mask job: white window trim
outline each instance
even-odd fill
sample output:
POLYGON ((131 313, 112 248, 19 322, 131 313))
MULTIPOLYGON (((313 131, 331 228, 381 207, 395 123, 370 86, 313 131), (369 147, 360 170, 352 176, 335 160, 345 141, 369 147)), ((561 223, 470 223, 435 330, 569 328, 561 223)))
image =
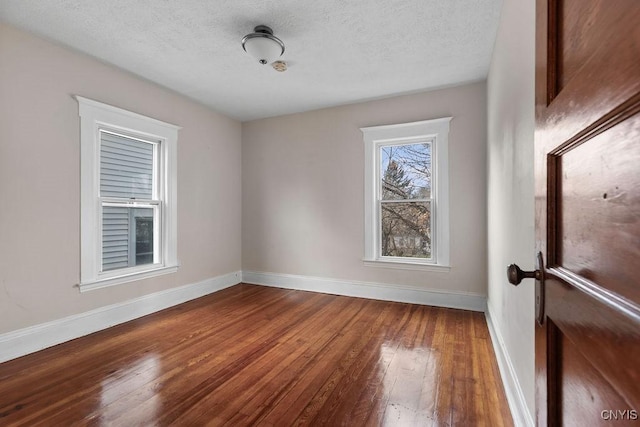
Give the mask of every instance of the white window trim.
POLYGON ((180 127, 76 95, 79 106, 81 154, 81 266, 79 287, 82 292, 174 272, 178 270, 177 249, 177 138, 180 127), (101 272, 101 212, 99 196, 100 176, 100 129, 109 129, 144 138, 160 141, 160 161, 165 172, 160 183, 163 192, 164 206, 161 222, 161 248, 162 258, 160 264, 152 264, 123 269, 101 272))
POLYGON ((364 245, 364 265, 391 268, 432 271, 450 271, 449 206, 448 139, 451 117, 435 119, 408 123, 361 128, 365 147, 364 184, 365 188, 364 245), (377 202, 377 184, 380 179, 379 162, 379 147, 386 145, 401 144, 418 140, 432 141, 432 173, 436 185, 432 189, 435 206, 432 207, 432 246, 435 250, 430 261, 416 258, 402 258, 382 257, 380 253, 380 238, 377 202))

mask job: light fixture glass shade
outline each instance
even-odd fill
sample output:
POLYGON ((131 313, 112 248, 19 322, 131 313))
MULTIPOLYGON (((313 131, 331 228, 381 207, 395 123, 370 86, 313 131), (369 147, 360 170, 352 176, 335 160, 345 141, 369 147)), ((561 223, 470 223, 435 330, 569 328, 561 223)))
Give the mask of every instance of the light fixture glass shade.
POLYGON ((262 64, 267 64, 272 62, 282 55, 285 49, 283 42, 273 35, 271 29, 265 26, 259 26, 255 28, 255 32, 244 37, 242 41, 242 45, 245 51, 260 62, 262 64))

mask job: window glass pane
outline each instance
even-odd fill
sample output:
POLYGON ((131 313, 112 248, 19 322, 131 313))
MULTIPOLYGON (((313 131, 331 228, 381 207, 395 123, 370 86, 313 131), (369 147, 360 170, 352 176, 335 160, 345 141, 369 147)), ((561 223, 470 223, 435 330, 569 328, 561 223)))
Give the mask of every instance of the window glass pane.
POLYGON ((100 162, 100 196, 105 197, 140 198, 152 199, 153 189, 153 168, 154 144, 148 143, 103 131, 101 131, 100 162))
POLYGON ((382 200, 427 199, 431 198, 431 143, 418 143, 414 144, 380 147, 380 164, 381 192, 382 200))
MULTIPOLYGON (((149 217, 141 215, 135 217, 135 229, 136 227, 135 236, 135 265, 139 265, 153 263, 153 253, 154 243, 153 234, 154 232, 153 217, 149 217)), ((143 212, 147 210, 140 209, 135 209, 137 211, 143 212)))
POLYGON ((431 211, 429 202, 381 202, 381 256, 400 257, 431 258, 431 211))
POLYGON ((155 211, 153 207, 145 208, 135 207, 103 206, 102 270, 106 271, 146 264, 154 263, 154 233, 155 211))

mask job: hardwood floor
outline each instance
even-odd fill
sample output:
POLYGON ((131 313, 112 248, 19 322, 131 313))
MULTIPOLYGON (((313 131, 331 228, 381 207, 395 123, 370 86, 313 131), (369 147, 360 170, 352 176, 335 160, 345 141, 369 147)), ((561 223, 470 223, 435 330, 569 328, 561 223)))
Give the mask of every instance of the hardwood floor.
POLYGON ((512 424, 483 313, 361 299, 241 284, 208 296, 30 355, 0 364, 0 425, 56 426, 79 425, 174 425, 287 426, 291 425, 402 426, 508 426, 512 424))

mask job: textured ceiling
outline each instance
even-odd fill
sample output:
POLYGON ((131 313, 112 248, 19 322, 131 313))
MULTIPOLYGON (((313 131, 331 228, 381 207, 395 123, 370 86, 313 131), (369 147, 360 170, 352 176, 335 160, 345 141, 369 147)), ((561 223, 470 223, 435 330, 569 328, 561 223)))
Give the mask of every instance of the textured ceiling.
POLYGON ((0 20, 81 51, 181 93, 222 113, 241 120, 250 120, 400 94, 422 91, 486 78, 500 13, 501 0, 180 0, 0 0, 0 20), (281 73, 257 63, 243 51, 239 41, 258 24, 268 25, 287 47, 282 59, 290 65, 288 71, 281 73))

